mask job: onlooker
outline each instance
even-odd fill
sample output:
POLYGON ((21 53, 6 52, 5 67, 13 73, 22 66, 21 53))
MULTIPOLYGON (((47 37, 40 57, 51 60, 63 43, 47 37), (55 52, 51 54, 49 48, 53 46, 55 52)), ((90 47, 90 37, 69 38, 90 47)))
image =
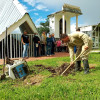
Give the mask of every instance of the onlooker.
POLYGON ((51 56, 51 52, 52 42, 51 36, 50 34, 48 38, 47 36, 46 42, 48 42, 46 44, 47 56, 51 56))
POLYGON ((33 41, 34 43, 34 55, 35 57, 39 57, 40 56, 39 51, 40 44, 40 40, 38 36, 38 33, 34 33, 33 41))
POLYGON ((41 44, 41 55, 45 55, 45 50, 46 52, 45 48, 46 50, 46 37, 45 32, 42 33, 41 44))
POLYGON ((61 41, 60 38, 57 42, 56 40, 57 48, 57 52, 61 52, 61 41))
POLYGON ((24 34, 21 36, 21 40, 23 44, 23 58, 28 58, 28 54, 26 53, 28 53, 28 49, 30 42, 28 34, 27 36, 27 32, 28 31, 24 30, 24 34))
POLYGON ((51 36, 52 40, 52 44, 51 53, 52 55, 56 54, 54 53, 55 49, 55 45, 56 41, 54 35, 54 34, 53 32, 51 36))

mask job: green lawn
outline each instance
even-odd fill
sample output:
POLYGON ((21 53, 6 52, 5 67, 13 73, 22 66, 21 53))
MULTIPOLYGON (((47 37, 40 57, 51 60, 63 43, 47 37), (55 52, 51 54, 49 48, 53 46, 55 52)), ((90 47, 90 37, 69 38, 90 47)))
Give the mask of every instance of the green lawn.
MULTIPOLYGON (((42 81, 39 82, 39 84, 31 85, 26 85, 25 82, 20 79, 14 80, 7 78, 6 80, 0 81, 0 100, 100 100, 100 59, 100 54, 96 53, 92 53, 94 54, 90 54, 89 61, 91 65, 91 66, 95 66, 95 69, 91 69, 89 74, 85 75, 84 76, 84 71, 75 73, 75 75, 69 74, 71 75, 66 76, 62 76, 48 77, 52 74, 50 72, 44 69, 45 70, 39 70, 39 69, 34 67, 33 65, 40 64, 47 66, 47 67, 50 66, 56 67, 59 66, 65 62, 69 62, 69 57, 56 58, 43 60, 38 61, 28 62, 28 64, 31 70, 33 70, 36 74, 37 76, 42 77, 42 81)), ((27 77, 33 77, 35 76, 33 72, 31 72, 31 74, 27 77)), ((29 82, 31 81, 27 79, 27 82, 29 82)), ((1 65, 0 67, 2 67, 1 65)))

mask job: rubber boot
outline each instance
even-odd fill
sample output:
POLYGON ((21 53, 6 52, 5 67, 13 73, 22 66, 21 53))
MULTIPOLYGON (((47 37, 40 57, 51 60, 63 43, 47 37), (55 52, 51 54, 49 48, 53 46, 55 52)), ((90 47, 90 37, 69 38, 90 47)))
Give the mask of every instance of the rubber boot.
POLYGON ((83 60, 84 70, 84 74, 88 74, 89 72, 89 65, 88 60, 83 60))
POLYGON ((75 67, 75 71, 80 71, 81 65, 81 61, 76 61, 75 67))

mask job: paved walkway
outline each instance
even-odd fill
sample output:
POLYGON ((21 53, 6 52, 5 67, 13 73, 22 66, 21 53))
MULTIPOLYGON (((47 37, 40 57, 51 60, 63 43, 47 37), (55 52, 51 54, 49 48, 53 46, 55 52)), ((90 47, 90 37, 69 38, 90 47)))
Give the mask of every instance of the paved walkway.
MULTIPOLYGON (((26 60, 26 61, 30 61, 41 60, 54 58, 59 57, 64 57, 69 56, 69 53, 63 52, 58 52, 60 53, 55 53, 55 55, 49 56, 37 57, 31 57, 26 60)), ((0 59, 0 65, 4 64, 3 63, 3 59, 0 59)), ((15 58, 18 59, 23 59, 21 58, 15 58)), ((13 58, 13 60, 14 60, 14 59, 13 58)))

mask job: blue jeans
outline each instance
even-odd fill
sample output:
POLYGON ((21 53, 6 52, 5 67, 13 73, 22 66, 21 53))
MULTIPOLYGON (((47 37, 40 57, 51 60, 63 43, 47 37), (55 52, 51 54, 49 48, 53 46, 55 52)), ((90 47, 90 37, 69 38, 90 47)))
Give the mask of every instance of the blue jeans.
POLYGON ((23 45, 23 57, 27 57, 28 55, 28 51, 29 43, 25 43, 25 45, 23 45))

